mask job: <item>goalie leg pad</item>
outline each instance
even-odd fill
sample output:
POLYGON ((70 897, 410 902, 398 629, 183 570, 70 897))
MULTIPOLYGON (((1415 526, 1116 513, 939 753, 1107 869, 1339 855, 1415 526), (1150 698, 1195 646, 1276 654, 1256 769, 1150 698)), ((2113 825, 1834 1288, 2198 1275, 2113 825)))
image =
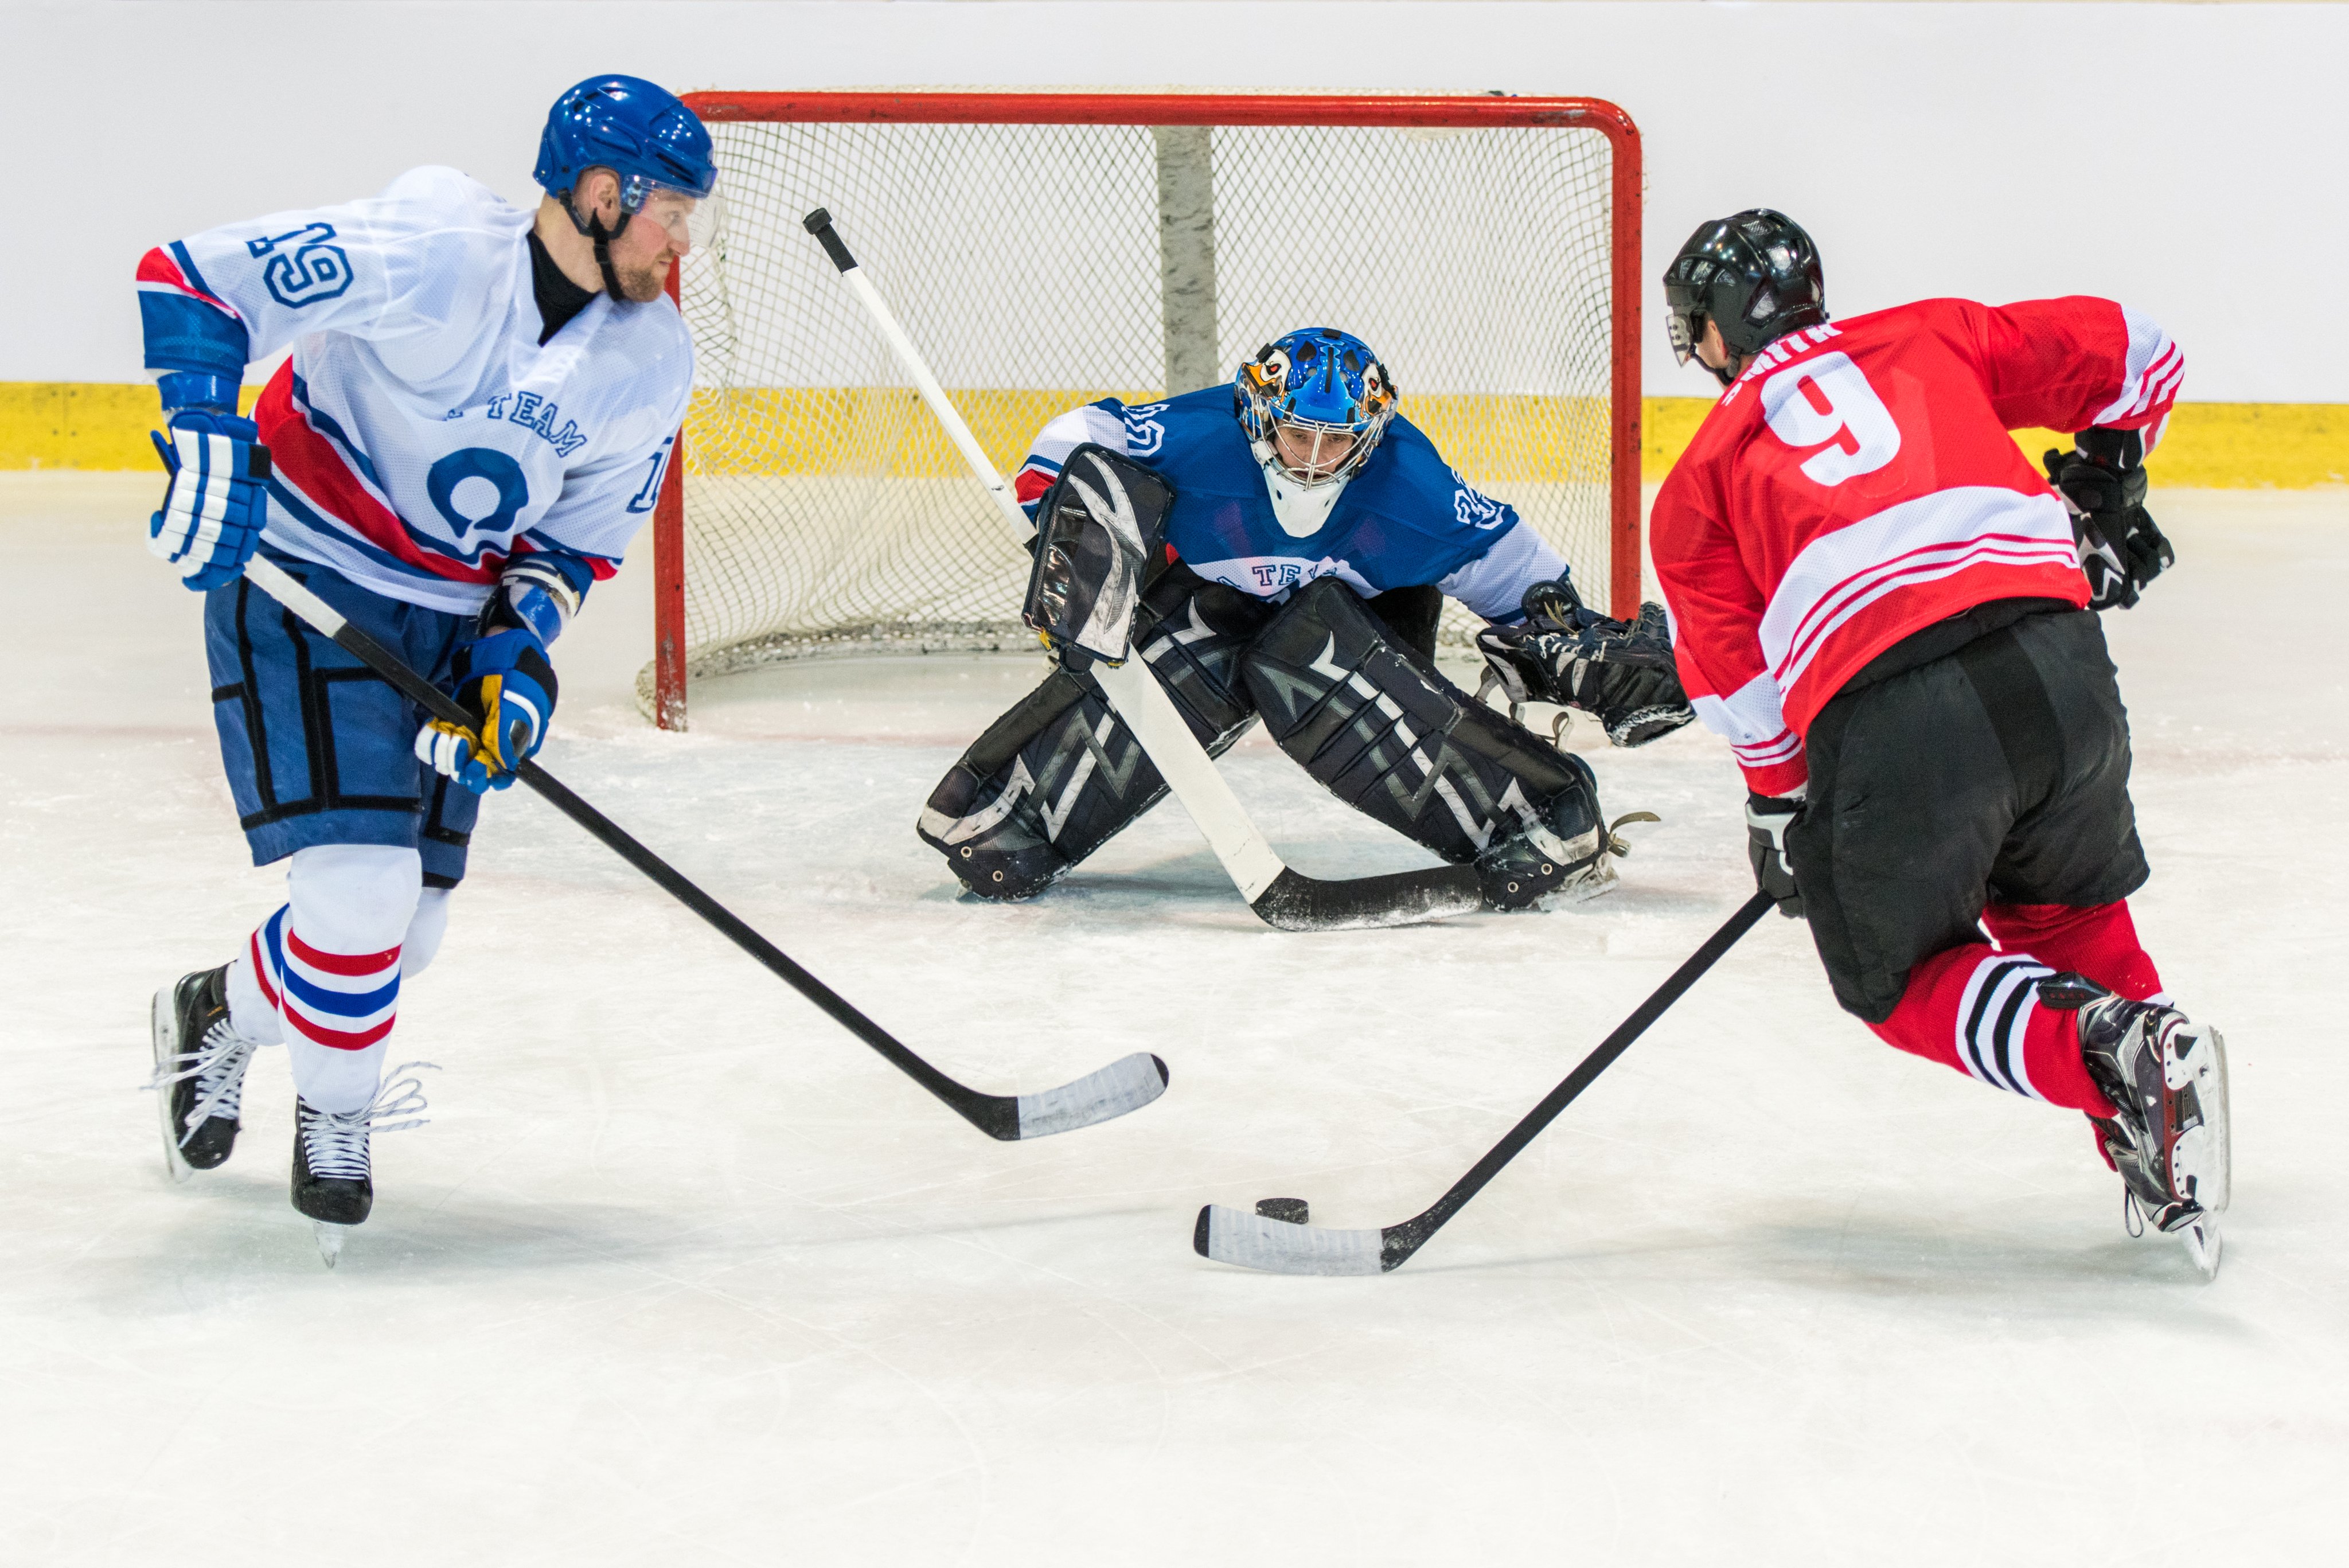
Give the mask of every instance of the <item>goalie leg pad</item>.
POLYGON ((1278 744, 1339 798, 1454 862, 1495 869, 1485 892, 1495 907, 1522 907, 1579 878, 1603 875, 1606 837, 1588 766, 1469 697, 1398 640, 1351 590, 1336 579, 1321 579, 1299 594, 1252 646, 1244 663, 1248 690, 1278 744))
MULTIPOLYGON (((1040 893, 1165 794, 1163 778, 1092 679, 1059 669, 982 735, 934 790, 918 821, 917 835, 943 854, 968 891, 988 898, 1019 899, 1040 893)), ((1240 656, 1270 613, 1257 601, 1177 567, 1170 568, 1148 592, 1136 619, 1138 649, 1209 754, 1225 752, 1254 721, 1254 711, 1238 675, 1240 656)))

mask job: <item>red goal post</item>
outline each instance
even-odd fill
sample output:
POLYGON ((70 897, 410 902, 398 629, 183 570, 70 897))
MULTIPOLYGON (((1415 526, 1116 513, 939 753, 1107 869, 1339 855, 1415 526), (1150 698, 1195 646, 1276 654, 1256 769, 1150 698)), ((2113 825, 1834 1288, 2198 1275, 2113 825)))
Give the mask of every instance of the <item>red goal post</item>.
MULTIPOLYGON (((1595 425, 1605 446, 1595 479, 1584 462, 1580 487, 1599 495, 1603 517, 1590 520, 1604 532, 1604 574, 1612 614, 1633 615, 1640 595, 1640 228, 1643 172, 1640 135, 1628 114, 1611 103, 1596 99, 1419 96, 1165 94, 731 92, 688 93, 686 100, 709 127, 719 143, 720 222, 733 226, 715 258, 703 254, 671 270, 668 288, 693 327, 702 363, 698 369, 696 400, 678 439, 657 499, 653 525, 656 585, 656 647, 654 659, 639 680, 639 698, 662 727, 684 727, 688 664, 697 661, 689 643, 687 585, 688 554, 688 472, 701 485, 740 492, 757 461, 728 456, 719 447, 758 410, 766 418, 779 398, 798 405, 820 399, 832 423, 862 419, 869 427, 877 386, 777 386, 781 380, 816 380, 805 371, 740 371, 746 312, 756 326, 757 301, 765 299, 770 315, 783 294, 726 270, 749 266, 764 245, 780 257, 791 245, 815 247, 798 228, 788 187, 799 183, 809 192, 829 190, 821 172, 795 180, 771 177, 764 152, 742 137, 762 130, 771 137, 790 136, 812 147, 825 136, 818 163, 834 182, 870 172, 864 163, 897 155, 858 147, 859 128, 894 128, 884 134, 963 133, 988 145, 974 150, 969 178, 983 182, 988 171, 978 151, 1006 156, 999 141, 1008 128, 1028 127, 1052 137, 1051 160, 1067 161, 1072 128, 1139 128, 1158 139, 1157 183, 1164 338, 1164 374, 1157 379, 1131 370, 1092 395, 1123 389, 1129 399, 1179 390, 1178 357, 1195 368, 1215 354, 1216 260, 1209 254, 1206 286, 1207 323, 1202 346, 1186 351, 1178 344, 1174 297, 1180 288, 1195 292, 1168 236, 1180 223, 1182 166, 1170 177, 1167 151, 1179 127, 1196 130, 1202 170, 1213 169, 1217 182, 1211 194, 1200 176, 1210 247, 1216 223, 1233 224, 1222 209, 1232 152, 1207 152, 1208 138, 1242 136, 1256 128, 1329 137, 1389 130, 1423 142, 1454 133, 1486 130, 1596 133, 1605 147, 1603 178, 1597 162, 1584 156, 1571 178, 1547 177, 1550 188, 1565 184, 1593 211, 1588 218, 1591 236, 1603 235, 1604 299, 1582 314, 1603 316, 1604 342, 1588 345, 1587 374, 1593 382, 1603 379, 1606 410, 1595 425), (714 346, 724 348, 728 374, 767 377, 747 387, 711 380, 714 346), (698 291, 694 268, 709 268, 711 281, 698 291), (762 186, 773 186, 768 211, 758 211, 762 186), (1587 187, 1604 182, 1603 214, 1595 210, 1602 199, 1587 187), (703 292, 720 301, 714 306, 699 296, 703 292), (1170 209, 1170 178, 1176 192, 1170 209)), ((771 532, 783 541, 808 531, 805 520, 792 517, 786 499, 770 518, 728 493, 732 507, 714 535, 697 528, 697 549, 724 559, 739 578, 762 571, 755 550, 738 549, 737 533, 771 532)), ((785 643, 801 639, 804 651, 885 651, 914 644, 846 637, 810 626, 761 634, 754 624, 750 634, 785 643)), ((884 244, 866 254, 867 214, 854 204, 835 209, 844 233, 887 292, 895 261, 901 276, 911 269, 884 244)), ((922 446, 921 432, 892 426, 883 443, 892 461, 913 463, 894 472, 940 476, 936 458, 904 459, 904 453, 922 446)), ((910 187, 916 179, 936 180, 963 160, 943 155, 935 140, 905 156, 908 171, 899 183, 910 187)), ((1325 312, 1330 320, 1225 323, 1223 334, 1253 333, 1247 342, 1299 326, 1325 324, 1361 329, 1341 306, 1325 312)), ((1372 331, 1364 332, 1394 370, 1405 416, 1421 419, 1413 400, 1414 368, 1372 331)), ((1571 401, 1568 392, 1511 384, 1497 391, 1480 389, 1453 401, 1571 401)), ((1295 160, 1299 202, 1312 202, 1312 161, 1328 143, 1308 142, 1306 151, 1259 151, 1258 160, 1295 160)), ((1000 202, 1006 228, 989 238, 1019 245, 1022 219, 1030 221, 1020 190, 997 188, 992 197, 1000 202)), ((1484 289, 1496 296, 1525 293, 1528 286, 1521 256, 1505 275, 1461 280, 1464 289, 1484 289)), ((990 447, 1004 446, 998 461, 1007 472, 1018 462, 1017 422, 998 419, 1001 431, 988 431, 982 418, 971 418, 990 447)), ((1401 214, 1364 213, 1361 222, 1395 223, 1394 244, 1411 245, 1409 190, 1397 191, 1401 214)), ((1423 193, 1440 182, 1454 201, 1464 199, 1456 168, 1451 174, 1404 171, 1396 182, 1423 182, 1423 193)), ((1483 200, 1506 221, 1516 221, 1521 187, 1465 199, 1483 200)), ((1561 333, 1573 323, 1502 323, 1500 333, 1538 337, 1550 329, 1561 333)), ((925 337, 917 300, 894 299, 917 339, 925 337)), ((1475 466, 1455 455, 1440 432, 1431 432, 1473 482, 1488 483, 1475 466)), ((1021 178, 1015 143, 1009 163, 995 168, 996 177, 1021 178)), ((1557 266, 1598 271, 1559 248, 1557 266)), ((874 459, 868 455, 847 460, 867 482, 874 459)), ((1519 497, 1500 487, 1498 498, 1517 503, 1529 522, 1537 520, 1519 497)), ((1028 410, 1022 415, 1029 434, 1043 421, 1028 410)), ((920 643, 919 647, 999 646, 998 643, 920 643)), ((1482 311, 1480 298, 1461 302, 1462 311, 1482 311)), ((1268 227, 1261 208, 1242 216, 1268 227)), ((794 436, 794 453, 802 453, 812 438, 794 436)), ((940 378, 957 389, 957 373, 942 369, 940 378)), ((1194 369, 1186 377, 1194 385, 1210 384, 1194 369)), ((823 202, 802 192, 798 196, 809 208, 823 202)), ((961 385, 988 379, 963 373, 961 385)), ((923 200, 936 201, 934 189, 924 186, 923 200)), ((1540 215, 1527 211, 1522 221, 1537 223, 1540 215)), ((1587 402, 1598 396, 1595 386, 1579 399, 1587 402)), ((740 636, 742 628, 730 626, 722 635, 740 636)), ((1047 167, 1040 141, 1037 168, 1047 167)), ((1560 546, 1555 525, 1543 527, 1560 546)), ((985 314, 966 301, 965 314, 985 314)), ((1218 374, 1228 375, 1229 364, 1217 364, 1218 374)), ((765 657, 798 657, 788 650, 765 657)), ((768 477, 770 488, 787 482, 768 477)), ((804 467, 803 454, 789 460, 804 467)))

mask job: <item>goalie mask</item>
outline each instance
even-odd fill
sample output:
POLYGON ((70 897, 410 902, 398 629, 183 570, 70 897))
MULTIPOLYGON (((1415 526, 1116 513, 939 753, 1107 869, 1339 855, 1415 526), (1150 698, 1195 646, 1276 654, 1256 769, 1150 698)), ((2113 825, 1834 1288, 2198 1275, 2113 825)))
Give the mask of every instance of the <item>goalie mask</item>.
POLYGON ((1301 488, 1314 489, 1350 476, 1370 458, 1396 410, 1397 395, 1385 368, 1366 344, 1350 334, 1326 327, 1294 331, 1265 346, 1241 366, 1235 379, 1235 410, 1258 462, 1301 488))

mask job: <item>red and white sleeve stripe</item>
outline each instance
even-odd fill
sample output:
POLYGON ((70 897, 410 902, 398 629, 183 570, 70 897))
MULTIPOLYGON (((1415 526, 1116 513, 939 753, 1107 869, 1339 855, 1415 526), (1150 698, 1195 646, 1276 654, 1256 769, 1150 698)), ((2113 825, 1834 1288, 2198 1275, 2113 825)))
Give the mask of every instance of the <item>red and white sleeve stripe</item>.
POLYGON ((2113 401, 2095 414, 2092 423, 2097 427, 2143 430, 2145 451, 2149 454, 2158 444, 2183 379, 2185 365, 2183 352, 2150 317, 2123 306, 2128 337, 2122 386, 2113 401))

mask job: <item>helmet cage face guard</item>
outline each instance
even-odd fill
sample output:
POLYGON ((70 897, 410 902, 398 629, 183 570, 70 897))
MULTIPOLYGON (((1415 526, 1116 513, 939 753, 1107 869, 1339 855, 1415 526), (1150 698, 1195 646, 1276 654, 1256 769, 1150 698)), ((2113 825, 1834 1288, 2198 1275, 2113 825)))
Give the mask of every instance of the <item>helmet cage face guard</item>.
POLYGON ((1292 333, 1266 346, 1242 365, 1235 379, 1237 412, 1257 457, 1303 488, 1313 489, 1349 477, 1369 460, 1394 415, 1398 397, 1384 367, 1364 343, 1348 335, 1324 329, 1292 333), (1332 450, 1340 437, 1347 442, 1342 450, 1332 450))

